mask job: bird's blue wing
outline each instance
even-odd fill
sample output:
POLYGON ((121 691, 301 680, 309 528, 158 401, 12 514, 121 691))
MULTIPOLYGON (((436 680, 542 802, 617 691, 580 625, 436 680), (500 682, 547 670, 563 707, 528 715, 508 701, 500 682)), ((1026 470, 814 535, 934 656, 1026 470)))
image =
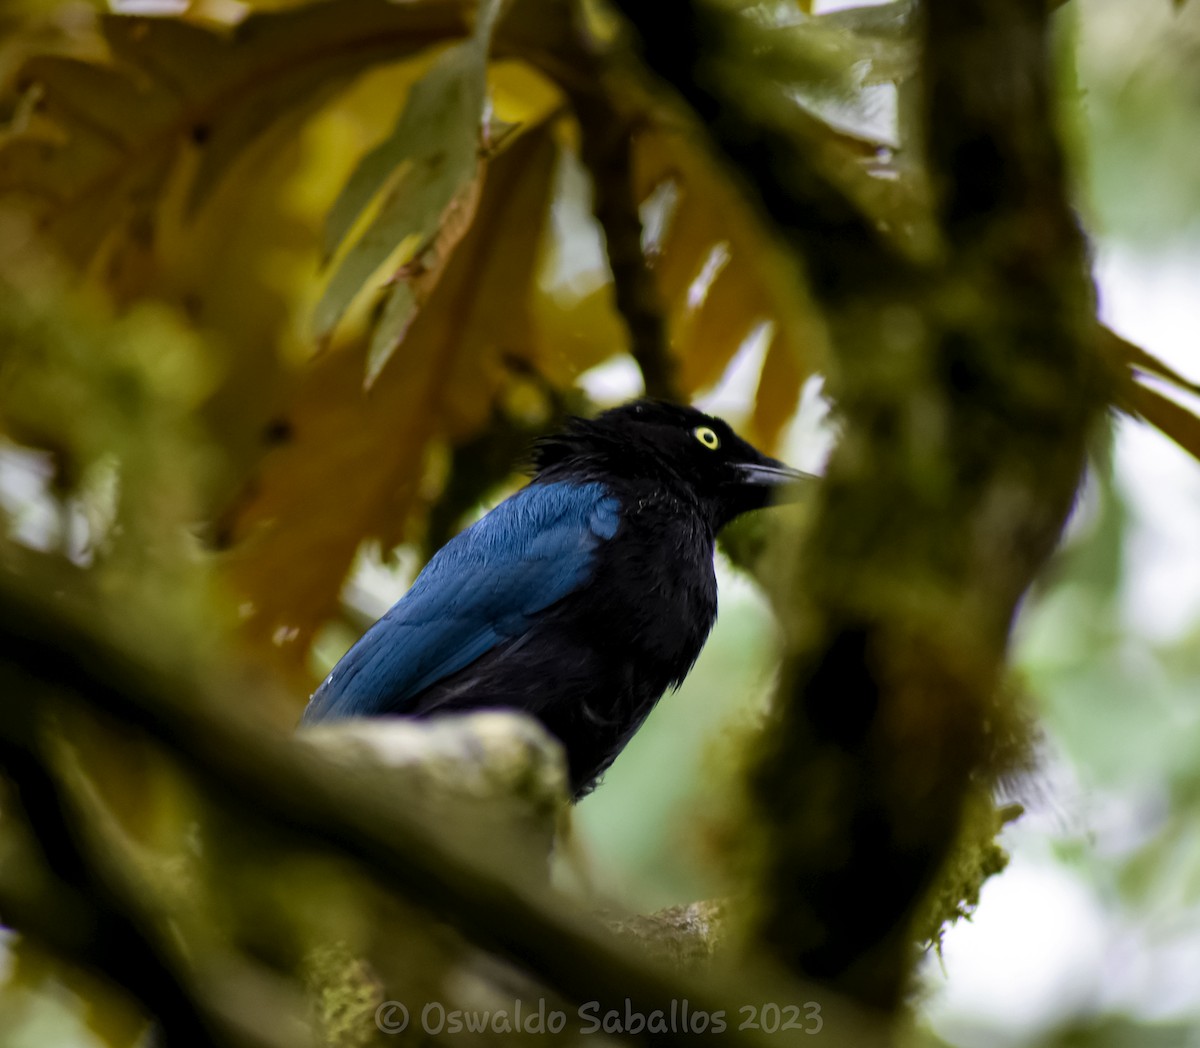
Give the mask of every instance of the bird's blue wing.
POLYGON ((462 669, 500 643, 525 633, 533 616, 589 582, 598 546, 617 532, 619 501, 600 483, 534 483, 516 493, 444 546, 430 561, 409 590, 344 656, 313 696, 303 717, 306 723, 335 718, 404 712, 408 701, 433 684, 462 669))

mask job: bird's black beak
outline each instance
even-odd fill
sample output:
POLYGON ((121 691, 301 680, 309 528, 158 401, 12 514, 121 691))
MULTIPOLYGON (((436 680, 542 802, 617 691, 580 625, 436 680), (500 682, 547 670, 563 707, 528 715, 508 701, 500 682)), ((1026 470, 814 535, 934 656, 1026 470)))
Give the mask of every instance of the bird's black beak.
POLYGON ((763 461, 737 463, 734 468, 742 485, 764 488, 779 488, 796 481, 818 479, 813 475, 790 467, 776 460, 764 457, 763 461))
POLYGON ((733 481, 725 497, 726 520, 730 520, 742 513, 775 504, 798 501, 803 490, 802 485, 797 482, 817 479, 813 475, 794 469, 779 461, 763 455, 756 458, 732 463, 733 481))

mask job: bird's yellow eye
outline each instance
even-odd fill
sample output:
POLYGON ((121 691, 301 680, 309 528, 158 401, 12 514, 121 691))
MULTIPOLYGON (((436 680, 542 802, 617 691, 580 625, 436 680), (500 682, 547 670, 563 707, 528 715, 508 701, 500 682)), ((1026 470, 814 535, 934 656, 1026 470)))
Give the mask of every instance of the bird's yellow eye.
POLYGON ((693 429, 693 434, 700 443, 710 450, 716 450, 720 445, 720 439, 714 430, 705 426, 700 426, 693 429))

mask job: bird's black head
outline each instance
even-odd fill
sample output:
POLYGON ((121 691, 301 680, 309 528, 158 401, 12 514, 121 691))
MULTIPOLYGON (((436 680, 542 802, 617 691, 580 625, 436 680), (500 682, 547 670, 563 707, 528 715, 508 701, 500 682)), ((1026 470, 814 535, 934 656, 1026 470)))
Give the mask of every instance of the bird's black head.
POLYGON ((538 476, 547 479, 566 477, 601 480, 649 481, 681 497, 694 497, 715 531, 745 511, 761 508, 776 498, 784 484, 808 476, 762 453, 740 437, 724 421, 692 408, 659 401, 639 400, 603 412, 593 420, 571 418, 562 432, 545 438, 536 446, 534 458, 538 476))

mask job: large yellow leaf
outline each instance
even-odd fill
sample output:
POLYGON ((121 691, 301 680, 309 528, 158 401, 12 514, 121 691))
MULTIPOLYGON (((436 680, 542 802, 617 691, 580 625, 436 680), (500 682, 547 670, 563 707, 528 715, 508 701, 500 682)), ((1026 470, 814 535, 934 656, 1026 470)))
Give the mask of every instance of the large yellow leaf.
POLYGON ((317 273, 319 220, 361 149, 390 122, 423 63, 409 60, 366 72, 337 54, 377 56, 402 56, 436 37, 454 4, 415 4, 439 9, 416 18, 380 0, 354 0, 334 5, 323 3, 283 15, 251 17, 231 34, 178 21, 112 17, 103 22, 118 61, 106 64, 53 57, 35 58, 25 66, 25 78, 42 86, 43 108, 30 132, 0 147, 0 188, 18 189, 46 228, 106 293, 123 305, 148 297, 174 304, 209 338, 217 384, 205 414, 224 453, 225 475, 210 477, 210 501, 223 503, 252 470, 279 430, 274 421, 282 408, 283 364, 309 353, 307 323, 317 273), (359 81, 315 122, 300 124, 314 105, 351 76, 359 81))
POLYGON ((465 35, 469 4, 442 0, 394 4, 381 0, 329 0, 279 12, 253 13, 233 30, 224 31, 169 18, 106 16, 101 25, 113 59, 109 67, 56 58, 35 59, 27 78, 39 85, 47 112, 58 125, 59 134, 15 137, 0 146, 0 194, 19 191, 39 203, 45 228, 74 259, 88 259, 131 203, 140 204, 159 192, 186 142, 198 148, 201 157, 190 186, 190 211, 201 206, 230 164, 261 133, 288 113, 308 110, 374 64, 399 59, 436 43, 465 35))
POLYGON ((746 337, 763 322, 772 322, 772 334, 748 431, 752 438, 770 448, 797 405, 803 380, 816 368, 820 328, 798 293, 783 257, 717 163, 685 133, 657 127, 639 136, 636 145, 636 180, 643 199, 665 184, 672 186, 677 200, 664 232, 653 264, 658 285, 668 312, 671 347, 679 362, 679 378, 683 391, 690 396, 717 383, 746 337))
POLYGON ((556 147, 549 129, 525 135, 488 164, 478 213, 425 306, 418 312, 397 355, 368 391, 362 387, 365 347, 329 352, 312 363, 300 380, 286 416, 290 439, 267 457, 260 475, 231 515, 228 575, 243 599, 248 637, 254 642, 274 641, 285 657, 301 657, 315 628, 335 610, 342 582, 361 540, 377 536, 387 547, 403 539, 412 514, 430 495, 420 489, 430 451, 446 437, 460 439, 481 429, 509 373, 508 356, 528 355, 531 342, 530 294, 548 209, 556 147))

